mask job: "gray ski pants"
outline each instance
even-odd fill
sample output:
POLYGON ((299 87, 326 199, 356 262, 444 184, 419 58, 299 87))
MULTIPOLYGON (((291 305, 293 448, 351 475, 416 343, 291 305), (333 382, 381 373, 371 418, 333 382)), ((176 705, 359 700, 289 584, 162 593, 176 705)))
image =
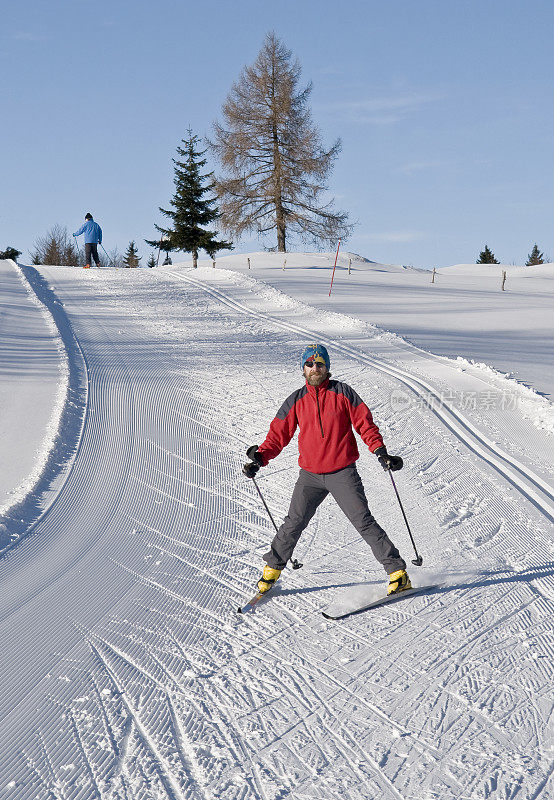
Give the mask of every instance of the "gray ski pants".
POLYGON ((331 494, 341 509, 372 550, 375 557, 388 574, 405 568, 406 564, 385 532, 374 519, 369 508, 361 479, 354 464, 333 473, 315 474, 301 469, 293 493, 288 514, 271 544, 271 550, 263 556, 267 564, 274 569, 283 569, 290 558, 302 533, 327 495, 331 494))

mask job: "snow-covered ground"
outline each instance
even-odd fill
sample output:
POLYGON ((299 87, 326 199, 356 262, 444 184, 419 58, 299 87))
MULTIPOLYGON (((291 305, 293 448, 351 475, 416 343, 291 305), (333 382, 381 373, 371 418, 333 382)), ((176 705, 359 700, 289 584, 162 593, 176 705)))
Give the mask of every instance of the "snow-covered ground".
MULTIPOLYGON (((13 267, 13 262, 0 260, 0 340, 2 349, 0 359, 0 437, 3 453, 0 463, 0 513, 26 498, 44 472, 56 435, 67 392, 67 361, 62 342, 51 315, 38 300, 19 269, 13 267)), ((2 540, 0 528, 0 548, 2 540)))
MULTIPOLYGON (((265 275, 203 267, 129 271, 26 268, 24 274, 57 323, 59 340, 46 328, 36 333, 37 346, 65 344, 56 367, 66 379, 68 398, 41 485, 0 520, 17 543, 0 559, 0 796, 3 800, 196 798, 462 800, 545 800, 554 794, 553 633, 554 588, 552 404, 488 368, 432 355, 370 324, 380 320, 363 311, 360 282, 347 292, 347 271, 337 274, 333 312, 322 306, 323 271, 271 268, 276 255, 251 255, 266 260, 265 275), (283 398, 301 383, 297 357, 305 342, 326 341, 331 353, 333 375, 351 383, 370 405, 391 452, 401 452, 407 464, 396 480, 425 565, 410 570, 415 584, 440 581, 442 589, 336 623, 324 620, 320 610, 360 583, 383 587, 385 577, 362 541, 330 500, 323 503, 296 550, 304 569, 285 572, 273 597, 252 617, 239 618, 234 608, 250 594, 273 530, 252 486, 240 473, 246 446, 260 441, 283 398)), ((363 451, 359 464, 373 512, 409 559, 412 551, 389 480, 369 453, 363 451)), ((282 520, 297 473, 295 442, 258 479, 271 511, 282 520)), ((414 289, 388 292, 384 283, 379 292, 391 315, 418 296, 414 289)), ((29 454, 38 446, 22 421, 18 446, 29 454)), ((491 366, 523 376, 505 347, 506 364, 482 358, 491 366)), ((23 378, 30 361, 21 357, 11 379, 23 378)), ((420 273, 397 269, 395 279, 419 280, 420 273)), ((535 291, 537 320, 544 300, 542 289, 535 291)), ((487 329, 489 314, 480 309, 481 329, 487 329)), ((476 357, 462 346, 449 354, 476 357)), ((16 455, 4 447, 3 460, 16 455)))
POLYGON ((552 335, 554 308, 554 264, 526 267, 466 264, 440 268, 431 284, 432 272, 414 268, 374 263, 350 253, 339 254, 332 295, 328 297, 335 254, 284 254, 253 253, 249 255, 232 255, 216 259, 217 268, 228 268, 257 278, 310 305, 351 315, 401 335, 420 347, 435 354, 453 357, 463 356, 506 373, 512 373, 521 381, 554 398, 554 344, 552 335), (503 270, 507 273, 505 292, 501 290, 503 270))

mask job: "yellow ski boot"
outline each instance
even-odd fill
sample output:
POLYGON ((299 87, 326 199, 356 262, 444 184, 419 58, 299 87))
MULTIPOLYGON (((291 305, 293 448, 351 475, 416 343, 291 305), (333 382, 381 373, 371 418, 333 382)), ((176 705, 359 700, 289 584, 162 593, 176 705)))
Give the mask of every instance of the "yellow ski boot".
POLYGON ((399 570, 389 575, 389 583, 387 591, 387 595, 398 593, 412 588, 411 582, 407 573, 405 570, 399 570))
POLYGON ((264 593, 270 590, 274 584, 279 577, 282 570, 274 569, 266 565, 263 570, 262 578, 259 580, 257 584, 259 592, 264 593))

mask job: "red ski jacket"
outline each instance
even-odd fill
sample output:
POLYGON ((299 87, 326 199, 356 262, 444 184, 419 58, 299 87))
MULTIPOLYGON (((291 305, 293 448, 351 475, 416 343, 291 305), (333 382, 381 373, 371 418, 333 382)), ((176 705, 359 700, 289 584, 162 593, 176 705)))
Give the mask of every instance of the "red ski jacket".
POLYGON ((372 452, 385 445, 369 409, 356 392, 348 384, 328 378, 318 388, 308 384, 291 394, 284 402, 270 426, 269 433, 257 452, 264 466, 288 444, 299 426, 299 466, 307 471, 320 474, 337 471, 355 462, 360 457, 352 427, 372 452))

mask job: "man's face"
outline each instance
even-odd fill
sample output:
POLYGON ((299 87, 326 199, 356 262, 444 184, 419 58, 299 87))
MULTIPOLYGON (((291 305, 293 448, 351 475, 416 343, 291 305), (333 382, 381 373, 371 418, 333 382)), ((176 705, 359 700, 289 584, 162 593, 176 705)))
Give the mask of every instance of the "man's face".
POLYGON ((328 374, 328 370, 323 362, 315 361, 313 359, 309 359, 304 366, 304 375, 309 385, 316 386, 320 386, 325 380, 328 374))

